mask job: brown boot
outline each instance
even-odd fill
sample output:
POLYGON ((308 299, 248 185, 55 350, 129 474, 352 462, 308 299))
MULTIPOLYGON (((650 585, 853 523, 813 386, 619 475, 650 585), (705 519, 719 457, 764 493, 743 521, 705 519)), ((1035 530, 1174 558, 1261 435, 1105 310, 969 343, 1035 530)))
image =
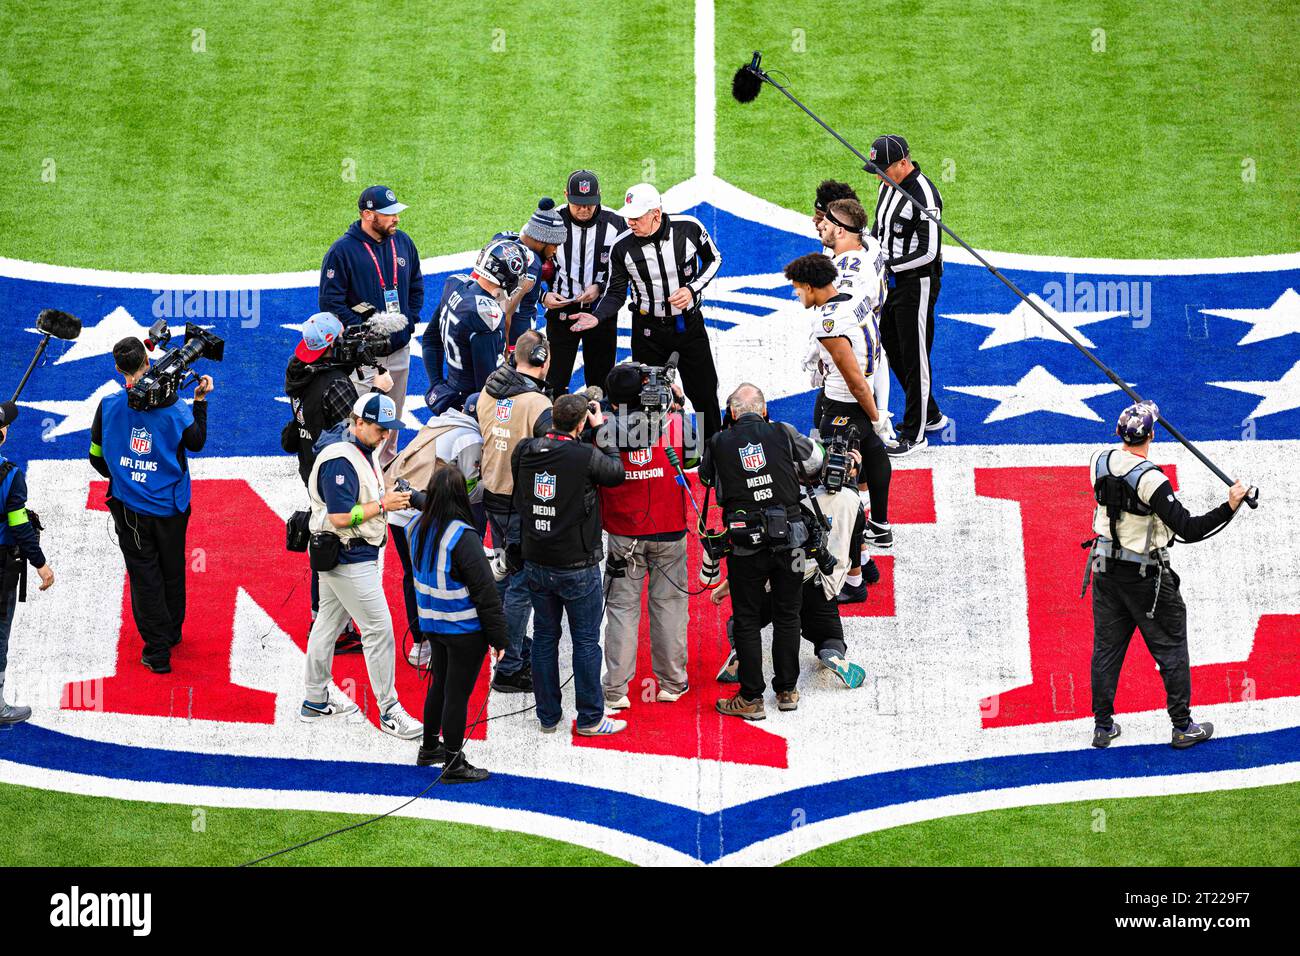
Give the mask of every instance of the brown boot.
POLYGON ((777 692, 777 702, 779 711, 792 711, 797 710, 800 697, 798 690, 791 690, 777 692))
POLYGON ((733 697, 721 699, 716 702, 716 710, 721 714, 729 716, 735 716, 754 721, 765 719, 764 703, 761 697, 751 700, 745 698, 738 692, 733 697))

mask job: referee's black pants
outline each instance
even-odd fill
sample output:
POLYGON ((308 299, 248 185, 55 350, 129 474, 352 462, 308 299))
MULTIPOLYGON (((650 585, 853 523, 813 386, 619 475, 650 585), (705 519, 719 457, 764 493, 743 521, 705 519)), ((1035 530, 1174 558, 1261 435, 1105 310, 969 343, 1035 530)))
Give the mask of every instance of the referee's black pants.
POLYGON ((1109 726, 1112 722, 1117 686, 1129 642, 1136 628, 1140 631, 1148 649, 1155 660, 1166 692, 1168 713, 1173 723, 1179 727, 1190 719, 1191 678, 1186 625, 1186 608, 1179 589, 1180 581, 1175 572, 1167 569, 1160 584, 1159 599, 1156 603, 1156 574, 1149 568, 1145 577, 1139 577, 1137 564, 1116 561, 1116 570, 1094 574, 1092 582, 1094 644, 1091 668, 1092 699, 1095 721, 1098 726, 1109 726), (1146 616, 1155 604, 1153 619, 1146 616))
POLYGON ((583 350, 585 385, 604 389, 606 379, 615 362, 617 339, 617 319, 611 318, 584 332, 574 333, 571 329, 571 315, 585 311, 588 306, 575 306, 565 310, 549 310, 545 313, 546 321, 545 331, 550 350, 550 366, 546 379, 556 397, 568 391, 579 347, 583 350))
POLYGON ((126 507, 120 501, 110 498, 108 502, 128 575, 134 621, 145 644, 143 658, 153 666, 169 664, 171 648, 180 642, 186 611, 186 537, 190 511, 167 517, 159 517, 140 513, 126 507))
POLYGON ((774 673, 771 687, 777 692, 795 690, 799 672, 798 655, 801 626, 800 616, 803 592, 803 572, 796 569, 792 553, 765 550, 751 555, 731 554, 727 559, 733 622, 733 641, 738 660, 738 673, 741 695, 748 700, 761 699, 766 688, 763 673, 761 631, 769 618, 773 626, 772 653, 774 673), (763 612, 765 600, 770 608, 770 615, 765 619, 763 612), (770 582, 770 596, 764 587, 770 582))
POLYGON ((678 371, 682 390, 694 406, 697 432, 702 432, 699 448, 721 429, 721 415, 718 394, 718 378, 705 323, 701 312, 697 308, 683 313, 685 331, 676 332, 676 318, 660 319, 633 312, 631 353, 633 361, 653 366, 663 366, 673 352, 679 353, 678 371))
POLYGON ((933 393, 934 386, 930 358, 933 343, 935 305, 940 289, 941 268, 926 276, 898 278, 886 297, 880 325, 881 338, 891 369, 905 391, 905 408, 902 422, 896 428, 897 437, 917 441, 925 437, 925 426, 939 421, 941 413, 933 393))

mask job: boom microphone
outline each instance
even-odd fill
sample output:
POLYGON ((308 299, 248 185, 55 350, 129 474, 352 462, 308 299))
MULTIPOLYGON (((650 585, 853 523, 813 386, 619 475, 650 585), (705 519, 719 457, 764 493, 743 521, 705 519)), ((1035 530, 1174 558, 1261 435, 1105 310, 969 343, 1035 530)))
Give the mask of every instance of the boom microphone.
POLYGON ((41 311, 36 322, 38 332, 65 340, 75 340, 79 336, 81 329, 81 321, 76 317, 63 311, 52 309, 46 309, 41 311))
POLYGON ((28 367, 10 400, 16 402, 47 347, 51 336, 66 340, 74 340, 79 336, 81 329, 81 320, 70 314, 56 309, 48 309, 40 311, 36 324, 36 329, 43 336, 28 367))
POLYGON ((743 66, 737 70, 733 77, 732 92, 734 98, 741 103, 748 103, 754 100, 758 96, 762 86, 762 76, 759 72, 761 57, 759 52, 755 50, 751 63, 743 66))

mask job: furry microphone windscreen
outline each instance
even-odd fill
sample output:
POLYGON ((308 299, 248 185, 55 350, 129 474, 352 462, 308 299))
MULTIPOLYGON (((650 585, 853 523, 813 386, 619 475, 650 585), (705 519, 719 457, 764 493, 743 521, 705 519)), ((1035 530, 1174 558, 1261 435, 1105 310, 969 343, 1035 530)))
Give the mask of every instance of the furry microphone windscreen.
POLYGON ((378 312, 366 322, 368 327, 375 331, 390 334, 406 328, 407 320, 405 316, 397 313, 378 312))
POLYGON ((762 79, 746 65, 738 69, 733 76, 732 93, 734 98, 741 103, 749 103, 757 97, 762 87, 762 79))
POLYGON ((76 317, 63 311, 52 309, 46 309, 39 314, 36 325, 38 331, 60 339, 69 340, 75 340, 79 336, 81 329, 81 321, 76 317))

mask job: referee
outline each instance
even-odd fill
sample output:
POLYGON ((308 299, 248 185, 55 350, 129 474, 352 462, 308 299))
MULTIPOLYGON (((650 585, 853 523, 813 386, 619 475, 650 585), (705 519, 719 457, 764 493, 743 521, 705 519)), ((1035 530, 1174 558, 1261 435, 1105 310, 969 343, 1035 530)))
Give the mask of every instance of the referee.
POLYGON ((717 374, 700 305, 704 289, 717 273, 721 263, 721 254, 700 221, 688 215, 663 213, 661 195, 653 185, 642 183, 629 188, 619 214, 627 220, 629 229, 616 240, 610 254, 611 268, 607 289, 589 313, 575 318, 574 331, 592 327, 597 321, 613 323, 630 287, 632 300, 632 361, 654 366, 663 366, 673 352, 679 353, 679 369, 683 391, 692 403, 705 441, 721 429, 717 374))
MULTIPOLYGON (((871 234, 884 249, 890 284, 880 323, 881 339, 891 368, 906 392, 905 412, 897 433, 897 446, 889 448, 889 455, 899 458, 927 445, 926 433, 943 429, 948 424, 935 399, 930 354, 933 345, 935 303, 939 293, 942 270, 941 231, 937 223, 920 213, 915 206, 881 180, 871 234)), ((911 160, 906 139, 896 135, 883 135, 873 142, 869 156, 888 178, 939 219, 943 202, 937 189, 911 160)))
POLYGON ((602 295, 609 278, 610 251, 616 238, 627 229, 627 224, 617 213, 602 207, 598 177, 592 172, 581 168, 570 175, 566 190, 566 207, 558 212, 565 232, 554 253, 555 274, 551 289, 542 297, 551 359, 547 380, 555 396, 567 393, 579 346, 583 349, 585 384, 604 388, 605 380, 615 361, 617 342, 616 319, 611 319, 580 333, 571 331, 573 320, 602 295))

